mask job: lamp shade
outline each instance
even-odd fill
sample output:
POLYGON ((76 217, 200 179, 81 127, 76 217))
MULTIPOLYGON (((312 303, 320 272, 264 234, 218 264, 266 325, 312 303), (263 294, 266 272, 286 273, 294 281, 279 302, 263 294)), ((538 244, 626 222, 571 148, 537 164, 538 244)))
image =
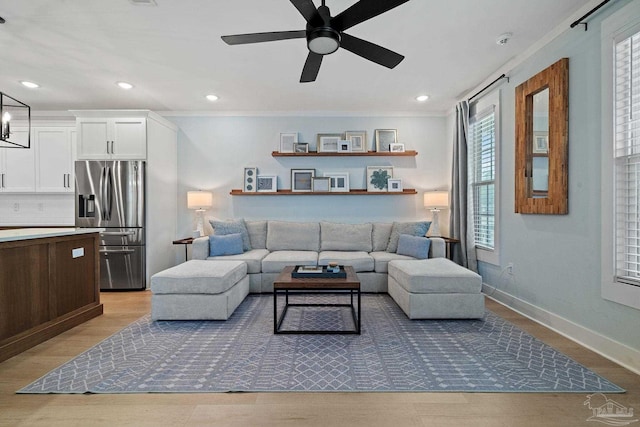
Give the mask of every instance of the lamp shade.
POLYGON ((188 209, 203 209, 211 207, 213 201, 213 197, 211 192, 203 191, 187 191, 187 199, 188 209))
POLYGON ((448 191, 430 191, 424 193, 424 207, 429 208, 445 209, 449 207, 449 195, 448 191))

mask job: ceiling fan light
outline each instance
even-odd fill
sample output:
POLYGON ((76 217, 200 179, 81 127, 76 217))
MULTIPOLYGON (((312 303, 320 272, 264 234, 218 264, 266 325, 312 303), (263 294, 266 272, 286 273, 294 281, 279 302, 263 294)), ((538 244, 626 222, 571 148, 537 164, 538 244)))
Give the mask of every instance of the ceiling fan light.
POLYGON ((330 28, 318 28, 309 33, 308 38, 308 48, 311 52, 322 55, 330 54, 336 51, 340 45, 340 34, 336 31, 330 28))

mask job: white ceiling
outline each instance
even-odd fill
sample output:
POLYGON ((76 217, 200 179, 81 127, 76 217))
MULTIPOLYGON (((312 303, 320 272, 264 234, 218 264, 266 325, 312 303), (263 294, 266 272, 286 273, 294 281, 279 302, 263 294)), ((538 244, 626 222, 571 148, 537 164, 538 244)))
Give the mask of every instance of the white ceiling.
MULTIPOLYGON (((583 13, 594 3, 590 0, 412 0, 386 13, 349 29, 347 33, 391 49, 407 57, 392 71, 341 49, 325 58, 316 82, 301 84, 299 78, 308 51, 304 38, 247 45, 228 46, 220 39, 220 35, 305 29, 305 20, 288 0, 156 0, 158 6, 137 6, 126 0, 0 0, 0 14, 7 22, 0 26, 0 90, 28 104, 35 110, 100 109, 150 109, 155 111, 240 112, 272 111, 319 112, 406 112, 418 114, 440 114, 450 110, 456 101, 483 83, 505 71, 501 67, 530 47, 567 19, 583 13), (514 33, 506 46, 496 45, 497 36, 506 32, 514 33), (19 80, 36 81, 42 87, 34 91, 21 86, 19 80), (122 80, 135 84, 135 88, 126 92, 114 83, 122 80), (417 103, 414 98, 421 93, 432 97, 425 103, 417 103), (211 92, 221 99, 213 104, 203 97, 211 92)), ((326 0, 333 16, 353 4, 356 0, 326 0)))

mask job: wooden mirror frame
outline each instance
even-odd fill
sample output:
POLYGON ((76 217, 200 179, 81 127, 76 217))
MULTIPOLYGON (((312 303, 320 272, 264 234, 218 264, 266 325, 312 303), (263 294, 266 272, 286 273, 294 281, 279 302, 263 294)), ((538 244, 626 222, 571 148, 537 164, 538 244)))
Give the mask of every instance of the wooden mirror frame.
POLYGON ((563 58, 520 85, 515 89, 516 103, 515 181, 515 212, 526 214, 568 214, 568 76, 568 58, 563 58), (541 198, 533 198, 533 96, 547 88, 549 89, 549 148, 548 153, 549 159, 548 190, 547 197, 541 198))

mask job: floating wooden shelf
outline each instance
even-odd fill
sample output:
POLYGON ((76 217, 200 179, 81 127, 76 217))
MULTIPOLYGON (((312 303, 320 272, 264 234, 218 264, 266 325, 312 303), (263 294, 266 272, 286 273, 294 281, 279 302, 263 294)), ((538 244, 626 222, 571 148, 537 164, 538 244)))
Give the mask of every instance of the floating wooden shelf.
POLYGON ((391 157, 413 157, 418 155, 417 151, 413 150, 408 150, 403 152, 377 152, 373 151, 363 152, 319 152, 313 151, 306 153, 283 153, 276 151, 271 152, 273 157, 333 157, 366 156, 373 156, 380 157, 384 156, 391 157))
POLYGON ((231 196, 320 196, 324 195, 339 196, 371 196, 382 195, 386 196, 389 195, 393 196, 406 195, 413 195, 418 193, 415 189, 405 189, 401 192, 372 192, 362 189, 351 190, 348 192, 294 192, 290 190, 279 190, 276 192, 245 192, 240 189, 232 189, 230 193, 231 196))

